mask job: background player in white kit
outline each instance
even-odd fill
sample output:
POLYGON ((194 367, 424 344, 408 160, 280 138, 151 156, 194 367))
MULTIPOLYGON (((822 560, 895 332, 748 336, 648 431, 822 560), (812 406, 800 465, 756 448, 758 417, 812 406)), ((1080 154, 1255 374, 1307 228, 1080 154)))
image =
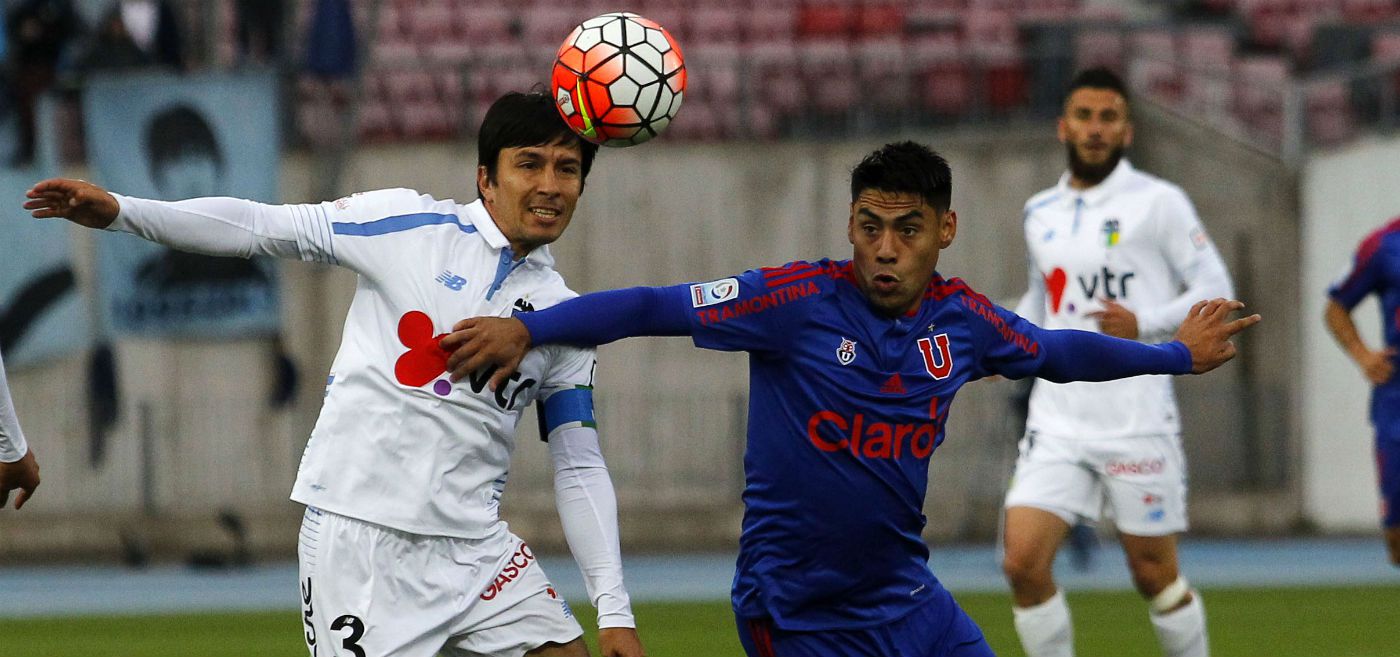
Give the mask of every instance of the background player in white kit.
POLYGON ((10 491, 19 490, 14 507, 17 511, 27 502, 40 482, 39 467, 33 453, 29 448, 20 427, 10 394, 2 358, 0 358, 0 510, 8 503, 10 491))
MULTIPOLYGON (((1057 590, 1052 573, 1053 559, 1067 532, 1079 520, 1097 520, 1104 505, 1111 509, 1137 590, 1149 601, 1150 617, 1164 653, 1172 657, 1208 655, 1204 610, 1200 598, 1178 573, 1176 535, 1186 530, 1186 466, 1180 442, 1180 424, 1169 377, 1145 376, 1111 382, 1055 384, 1037 379, 1031 396, 1027 427, 1006 505, 1004 570, 1013 590, 1015 626, 1028 657, 1067 657, 1074 654, 1070 615, 1062 592, 1057 590)), ((1030 262, 1030 287, 1015 312, 1046 328, 1095 330, 1118 337, 1154 342, 1166 340, 1198 298, 1234 297, 1229 275, 1186 195, 1176 186, 1136 170, 1121 156, 1133 138, 1128 99, 1122 80, 1108 70, 1083 71, 1072 81, 1058 126, 1058 137, 1068 148, 1069 169, 1057 186, 1031 197, 1024 209, 1024 227, 1030 262)))
POLYGON ((529 549, 497 516, 520 414, 533 400, 543 404, 559 510, 566 535, 599 616, 600 643, 604 656, 643 657, 621 572, 614 490, 600 452, 591 398, 594 351, 567 347, 539 351, 502 387, 487 389, 488 371, 454 384, 445 375, 447 356, 437 341, 461 317, 543 308, 575 295, 556 272, 547 245, 557 239, 570 222, 597 147, 578 138, 563 124, 549 96, 508 93, 489 108, 478 136, 477 201, 463 206, 403 189, 381 190, 318 204, 275 206, 228 198, 205 198, 169 203, 118 196, 79 180, 48 180, 34 185, 25 206, 37 218, 64 217, 87 227, 126 231, 176 248, 218 255, 269 255, 342 265, 358 273, 358 284, 328 381, 324 406, 303 457, 291 498, 306 505, 299 550, 305 638, 312 657, 428 657, 432 655, 587 656, 580 626, 554 590, 529 549))

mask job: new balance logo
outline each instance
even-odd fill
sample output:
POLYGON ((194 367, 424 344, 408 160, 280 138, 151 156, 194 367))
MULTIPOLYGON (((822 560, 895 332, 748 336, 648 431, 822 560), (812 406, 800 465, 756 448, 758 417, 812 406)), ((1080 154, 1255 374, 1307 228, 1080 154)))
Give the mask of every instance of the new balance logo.
POLYGON ((905 394, 906 390, 902 382, 902 379, 899 373, 895 373, 884 382, 879 391, 885 394, 905 394))
POLYGON ((434 279, 452 291, 461 291, 467 281, 465 278, 458 276, 449 271, 445 270, 434 279))

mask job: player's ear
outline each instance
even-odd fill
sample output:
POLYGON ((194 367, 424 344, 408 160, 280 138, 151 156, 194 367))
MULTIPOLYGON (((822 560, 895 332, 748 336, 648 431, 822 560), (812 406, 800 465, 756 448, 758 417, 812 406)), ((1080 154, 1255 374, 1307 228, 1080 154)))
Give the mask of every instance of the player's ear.
POLYGON ((494 196, 489 173, 485 165, 481 165, 477 167, 476 176, 476 184, 484 202, 494 202, 494 196))
POLYGON ((1125 148, 1131 146, 1133 139, 1134 132, 1133 128, 1133 124, 1129 118, 1126 126, 1124 135, 1123 146, 1125 148))
POLYGON ((856 227, 855 223, 856 209, 854 202, 850 206, 850 212, 848 218, 848 240, 853 246, 855 243, 855 233, 856 227))
POLYGON ((1062 143, 1066 143, 1068 140, 1068 131, 1066 123, 1066 118, 1062 115, 1057 121, 1057 138, 1062 143))
POLYGON ((940 249, 947 248, 953 243, 957 230, 957 216, 955 211, 950 209, 942 215, 940 224, 940 249))

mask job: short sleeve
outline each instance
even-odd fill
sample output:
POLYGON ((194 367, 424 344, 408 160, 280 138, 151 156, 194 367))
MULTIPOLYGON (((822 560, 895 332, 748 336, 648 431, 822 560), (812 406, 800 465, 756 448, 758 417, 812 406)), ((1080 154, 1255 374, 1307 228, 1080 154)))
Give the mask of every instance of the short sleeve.
POLYGON ((991 302, 981 295, 963 294, 958 300, 969 319, 969 326, 973 336, 974 343, 980 347, 977 366, 974 379, 998 374, 1015 380, 1037 373, 1044 361, 1044 352, 1035 337, 1038 330, 1033 324, 1016 314, 991 302))
MULTIPOLYGON (((1193 204, 1185 193, 1174 187, 1159 196, 1155 213, 1159 248, 1172 269, 1182 281, 1191 281, 1197 278, 1197 272, 1203 267, 1215 266, 1223 270, 1224 266, 1218 251, 1202 223, 1193 204)), ((1234 296, 1228 293, 1223 296, 1234 296)))
POLYGON ((1376 254, 1380 248, 1381 235, 1372 235, 1362 242, 1354 256, 1351 268, 1342 278, 1329 287, 1328 296, 1349 310, 1356 306, 1368 295, 1377 289, 1381 280, 1378 269, 1376 254))
POLYGON ((540 388, 539 399, 544 400, 558 391, 592 387, 596 370, 596 350, 592 348, 584 348, 565 345, 549 345, 541 348, 549 350, 548 357, 550 364, 540 388))
POLYGON ((782 267, 748 270, 741 275, 690 285, 690 318, 694 343, 701 348, 729 351, 780 352, 791 346, 791 336, 802 324, 813 305, 830 283, 821 263, 795 262, 782 267))

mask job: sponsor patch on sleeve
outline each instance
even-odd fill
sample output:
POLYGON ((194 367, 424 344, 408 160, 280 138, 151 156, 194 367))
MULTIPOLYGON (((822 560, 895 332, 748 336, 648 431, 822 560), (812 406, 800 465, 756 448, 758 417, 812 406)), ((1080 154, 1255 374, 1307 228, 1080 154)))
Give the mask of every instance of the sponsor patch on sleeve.
POLYGON ((739 291, 739 284, 736 278, 727 278, 707 283, 694 284, 690 288, 692 304, 694 308, 699 308, 713 305, 736 299, 739 291))
POLYGON ((1196 226, 1190 231, 1190 237, 1195 247, 1199 250, 1204 249, 1208 245, 1209 239, 1202 227, 1196 226))

